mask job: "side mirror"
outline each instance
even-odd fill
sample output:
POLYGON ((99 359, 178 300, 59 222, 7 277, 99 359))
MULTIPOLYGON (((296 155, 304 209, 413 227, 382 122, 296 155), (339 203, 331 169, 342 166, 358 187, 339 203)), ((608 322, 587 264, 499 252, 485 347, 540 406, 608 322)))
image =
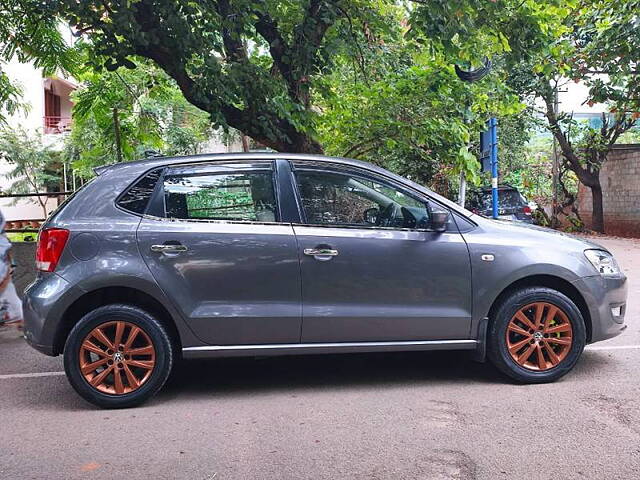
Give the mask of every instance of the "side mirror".
POLYGON ((365 210, 363 214, 363 218, 365 222, 366 223, 372 225, 377 225, 378 220, 380 212, 379 209, 374 207, 375 208, 370 208, 365 210))
POLYGON ((430 217, 430 225, 431 229, 437 232, 443 232, 446 230, 448 222, 449 222, 450 214, 448 211, 432 211, 430 217))

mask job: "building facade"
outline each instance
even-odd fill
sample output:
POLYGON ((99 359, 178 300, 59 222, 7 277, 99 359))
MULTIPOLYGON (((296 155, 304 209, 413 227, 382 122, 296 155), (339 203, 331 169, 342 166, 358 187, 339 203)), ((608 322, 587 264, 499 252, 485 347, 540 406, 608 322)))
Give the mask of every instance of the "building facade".
MULTIPOLYGON (((2 66, 3 70, 14 83, 20 86, 22 90, 22 101, 27 108, 20 110, 8 118, 8 128, 21 128, 31 134, 38 132, 42 134, 42 142, 54 149, 61 149, 63 145, 63 137, 70 130, 73 103, 71 99, 71 93, 78 87, 73 79, 60 77, 44 77, 40 69, 29 63, 22 63, 14 60, 2 66)), ((44 212, 41 206, 35 199, 23 198, 18 199, 0 198, 0 209, 7 220, 44 220, 44 212)), ((5 193, 13 181, 7 177, 7 173, 13 168, 5 161, 0 161, 0 192, 5 193)), ((49 212, 56 208, 60 200, 59 196, 44 197, 46 210, 49 212)))

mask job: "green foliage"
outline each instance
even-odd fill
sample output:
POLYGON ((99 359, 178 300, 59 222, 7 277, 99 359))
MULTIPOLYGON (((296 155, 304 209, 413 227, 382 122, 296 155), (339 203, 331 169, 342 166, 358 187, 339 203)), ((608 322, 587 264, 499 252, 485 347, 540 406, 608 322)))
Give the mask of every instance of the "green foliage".
POLYGON ((325 78, 321 91, 323 95, 319 100, 323 113, 318 122, 319 136, 328 153, 359 158, 382 165, 419 182, 430 184, 436 175, 445 172, 448 177, 455 178, 461 171, 473 182, 479 181, 479 164, 475 154, 480 132, 486 128, 486 122, 491 116, 506 117, 517 114, 523 107, 515 96, 505 88, 500 74, 495 72, 478 83, 466 83, 457 78, 452 67, 441 57, 434 57, 422 51, 416 43, 401 38, 402 46, 390 51, 379 51, 377 57, 369 59, 367 67, 377 73, 360 80, 347 64, 339 71, 325 78))
MULTIPOLYGON (((0 133, 0 158, 9 164, 11 168, 5 175, 12 183, 5 193, 37 193, 47 191, 47 187, 58 186, 61 178, 56 172, 59 165, 59 155, 44 144, 40 135, 30 135, 21 129, 3 129, 0 133)), ((31 202, 36 203, 43 209, 44 219, 47 215, 46 206, 46 197, 27 197, 31 202)))
POLYGON ((376 3, 360 0, 350 2, 313 0, 255 2, 243 0, 221 0, 214 2, 194 2, 190 0, 106 0, 94 1, 58 0, 49 2, 59 16, 89 37, 94 54, 92 62, 94 67, 114 71, 120 66, 133 68, 132 57, 141 56, 154 62, 175 80, 188 101, 210 114, 215 125, 235 128, 274 149, 293 151, 320 151, 322 147, 312 138, 315 113, 310 102, 310 93, 317 75, 329 68, 336 52, 349 44, 349 25, 375 24, 376 3))
POLYGON ((93 167, 118 161, 128 161, 144 157, 146 151, 156 151, 171 155, 197 153, 200 144, 210 136, 210 123, 207 115, 188 103, 174 83, 165 73, 146 62, 141 61, 135 70, 123 69, 98 72, 89 71, 80 76, 82 86, 74 94, 73 124, 71 133, 66 143, 65 158, 72 163, 74 168, 81 176, 91 176, 93 167))
POLYGON ((418 40, 432 51, 443 53, 450 62, 478 64, 484 56, 491 57, 499 54, 510 63, 530 58, 548 47, 549 42, 566 29, 560 20, 569 12, 568 8, 577 2, 570 0, 414 0, 417 5, 411 16, 411 24, 419 34, 418 40))
MULTIPOLYGON (((571 170, 579 182, 592 189, 594 229, 602 232, 604 228, 599 172, 606 159, 611 146, 626 132, 633 128, 640 116, 640 78, 637 74, 638 54, 637 1, 615 2, 608 0, 597 0, 593 2, 569 2, 552 12, 554 16, 548 20, 550 33, 544 46, 511 66, 509 78, 509 85, 532 105, 542 106, 541 113, 544 117, 548 128, 556 140, 562 157, 560 170, 571 170), (602 116, 600 126, 596 127, 574 120, 571 112, 558 112, 555 107, 555 91, 569 81, 581 82, 589 88, 588 104, 604 103, 610 111, 602 116)), ((568 189, 562 189, 565 198, 559 202, 566 206, 572 205, 575 197, 568 189)))
MULTIPOLYGON (((59 15, 88 36, 95 54, 92 65, 112 71, 119 66, 133 67, 132 58, 137 55, 151 59, 172 77, 190 102, 209 113, 216 125, 235 128, 263 144, 276 150, 318 152, 323 148, 316 135, 319 122, 324 123, 313 104, 314 98, 324 97, 323 108, 332 101, 326 98, 327 87, 325 77, 352 65, 365 77, 394 72, 393 62, 379 62, 371 58, 411 39, 414 53, 398 61, 418 59, 415 66, 422 68, 424 63, 431 72, 441 68, 450 75, 453 62, 475 63, 485 55, 511 52, 515 58, 543 45, 548 34, 548 9, 559 9, 559 1, 507 0, 467 0, 403 3, 387 1, 302 0, 253 2, 244 0, 221 0, 214 2, 196 2, 185 0, 126 0, 94 1, 58 0, 51 3, 59 15)), ((456 150, 460 166, 471 161, 470 156, 458 146, 456 150)), ((403 65, 401 75, 409 65, 403 65)))
POLYGON ((24 107, 21 101, 22 89, 16 84, 11 82, 7 75, 0 69, 0 125, 6 124, 7 119, 7 115, 11 115, 24 107))
POLYGON ((53 75, 60 69, 67 72, 74 72, 79 67, 80 53, 78 48, 71 48, 66 42, 58 29, 59 23, 54 11, 52 2, 41 0, 4 0, 0 6, 0 57, 5 61, 11 61, 14 57, 23 63, 32 61, 35 67, 42 69, 45 76, 53 75))

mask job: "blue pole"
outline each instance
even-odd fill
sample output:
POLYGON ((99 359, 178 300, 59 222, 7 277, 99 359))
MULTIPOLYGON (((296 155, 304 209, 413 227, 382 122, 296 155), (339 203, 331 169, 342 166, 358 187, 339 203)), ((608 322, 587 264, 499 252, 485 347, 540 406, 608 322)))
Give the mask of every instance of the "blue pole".
POLYGON ((491 136, 491 174, 492 196, 492 215, 494 219, 498 217, 499 213, 498 206, 498 155, 497 132, 497 119, 493 117, 489 121, 491 136))

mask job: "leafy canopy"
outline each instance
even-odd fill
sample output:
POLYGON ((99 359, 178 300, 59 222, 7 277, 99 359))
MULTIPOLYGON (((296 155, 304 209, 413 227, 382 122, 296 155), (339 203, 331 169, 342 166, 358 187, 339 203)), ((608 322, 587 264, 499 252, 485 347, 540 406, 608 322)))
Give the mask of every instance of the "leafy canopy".
POLYGON ((71 134, 66 143, 65 157, 72 162, 74 169, 83 176, 89 176, 93 167, 118 161, 129 161, 145 156, 147 151, 156 151, 165 154, 196 154, 200 145, 211 136, 210 122, 207 115, 187 102, 175 84, 168 76, 148 62, 140 61, 135 70, 121 69, 111 72, 107 71, 97 72, 90 70, 79 76, 82 85, 74 94, 73 126, 71 134))

